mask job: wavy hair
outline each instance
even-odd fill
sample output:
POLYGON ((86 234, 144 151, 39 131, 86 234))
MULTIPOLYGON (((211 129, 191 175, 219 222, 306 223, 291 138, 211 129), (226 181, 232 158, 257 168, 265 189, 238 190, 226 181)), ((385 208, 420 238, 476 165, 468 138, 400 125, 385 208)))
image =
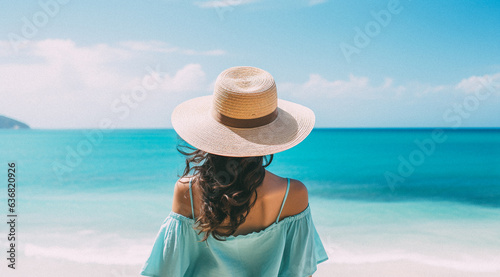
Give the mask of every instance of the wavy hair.
POLYGON ((246 157, 229 157, 216 155, 185 145, 178 144, 177 150, 186 157, 185 168, 182 177, 190 176, 196 176, 202 192, 202 202, 201 211, 197 219, 195 228, 199 230, 199 234, 204 233, 204 238, 200 241, 206 241, 210 235, 219 240, 225 240, 226 237, 234 234, 239 226, 244 223, 249 212, 256 202, 257 197, 257 193, 256 189, 262 184, 265 174, 265 167, 269 166, 273 159, 273 155, 266 156, 246 157))

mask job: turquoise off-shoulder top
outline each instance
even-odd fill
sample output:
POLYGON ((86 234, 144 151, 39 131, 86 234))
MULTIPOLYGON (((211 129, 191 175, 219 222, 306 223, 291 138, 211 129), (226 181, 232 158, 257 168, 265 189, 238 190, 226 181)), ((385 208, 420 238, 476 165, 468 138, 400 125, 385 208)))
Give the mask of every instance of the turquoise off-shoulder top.
MULTIPOLYGON (((142 268, 141 275, 158 277, 169 276, 215 276, 226 277, 283 276, 289 277, 296 276, 310 276, 315 272, 319 263, 326 261, 328 257, 312 220, 310 205, 301 213, 279 220, 279 214, 275 223, 260 231, 242 235, 226 237, 226 241, 218 241, 211 236, 204 242, 200 242, 204 235, 193 228, 195 220, 173 212, 168 215, 161 226, 149 257, 142 268)), ((286 200, 290 181, 288 180, 287 192, 281 207, 280 214, 286 200)))

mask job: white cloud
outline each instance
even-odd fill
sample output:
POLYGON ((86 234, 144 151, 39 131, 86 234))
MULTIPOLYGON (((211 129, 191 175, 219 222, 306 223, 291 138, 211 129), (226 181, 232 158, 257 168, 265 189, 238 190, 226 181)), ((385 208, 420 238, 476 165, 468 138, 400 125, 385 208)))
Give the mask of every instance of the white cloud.
POLYGON ((452 91, 453 87, 449 85, 435 85, 426 83, 416 82, 411 82, 405 85, 407 91, 408 91, 414 94, 414 96, 419 97, 429 96, 435 93, 439 93, 445 91, 452 91))
POLYGON ((316 91, 325 94, 325 96, 331 97, 351 92, 358 92, 364 89, 366 90, 368 86, 368 78, 364 77, 357 77, 353 75, 349 75, 349 80, 346 81, 342 80, 329 81, 325 79, 321 76, 317 74, 310 74, 309 80, 301 86, 304 91, 316 91))
POLYGON ((164 42, 158 41, 126 41, 119 44, 127 49, 138 51, 154 52, 165 53, 179 53, 187 55, 202 55, 213 56, 224 55, 226 51, 219 49, 204 51, 199 51, 191 49, 183 49, 178 47, 172 46, 164 42))
POLYGON ((395 87, 391 78, 386 78, 383 83, 377 86, 372 85, 367 77, 360 77, 350 74, 348 80, 336 80, 330 81, 318 74, 310 74, 309 78, 304 84, 294 84, 290 83, 282 84, 281 86, 285 91, 289 91, 294 96, 300 98, 307 98, 313 96, 319 98, 332 98, 353 96, 357 98, 362 98, 371 99, 384 96, 382 93, 398 93, 404 90, 403 86, 395 87))
MULTIPOLYGON (((158 62, 152 63, 138 50, 149 43, 134 42, 122 43, 117 46, 102 44, 87 46, 79 46, 70 40, 44 40, 28 43, 16 56, 2 55, 10 51, 8 43, 0 42, 0 97, 0 114, 13 117, 26 123, 35 128, 97 128, 99 120, 109 117, 116 121, 116 126, 125 128, 144 127, 166 127, 170 125, 168 118, 170 105, 185 99, 186 93, 197 94, 206 94, 207 83, 205 73, 200 64, 187 64, 175 70, 170 69, 166 72, 165 67, 158 62), (120 119, 111 107, 115 102, 123 97, 129 97, 146 81, 156 80, 156 87, 146 89, 145 95, 127 117, 120 119)), ((152 44, 151 48, 164 46, 160 43, 152 44)), ((182 54, 182 50, 175 50, 182 54)))
POLYGON ((189 49, 184 49, 186 50, 179 51, 183 54, 188 55, 197 55, 214 56, 218 56, 226 54, 227 53, 223 50, 218 49, 214 50, 202 51, 197 51, 189 49))
MULTIPOLYGON (((483 88, 500 92, 500 73, 480 77, 474 76, 463 80, 456 85, 442 84, 429 84, 418 82, 409 82, 400 85, 390 77, 383 80, 373 80, 367 77, 351 75, 346 79, 338 79, 330 80, 318 74, 310 74, 308 79, 301 83, 282 83, 278 84, 279 97, 308 106, 317 114, 317 126, 324 127, 419 127, 448 126, 449 121, 443 120, 443 113, 459 105, 463 105, 468 93, 481 88, 477 84, 486 83, 483 88)), ((498 103, 500 99, 491 97, 472 118, 463 125, 464 127, 481 126, 497 126, 498 103)))
MULTIPOLYGON (((260 2, 260 0, 212 0, 210 1, 199 1, 195 2, 195 5, 202 8, 230 8, 258 2, 260 2)), ((312 6, 324 3, 325 3, 329 0, 306 0, 308 6, 312 6)))
POLYGON ((418 82, 411 82, 403 85, 395 86, 393 78, 385 78, 383 82, 379 85, 372 85, 370 78, 350 74, 347 80, 338 79, 331 81, 318 74, 313 73, 309 75, 309 79, 303 83, 286 83, 280 84, 281 89, 294 97, 301 98, 308 98, 312 96, 323 98, 331 98, 354 97, 360 99, 371 99, 384 97, 399 97, 404 92, 413 97, 421 97, 438 93, 448 92, 463 92, 470 93, 475 92, 481 89, 488 89, 500 92, 500 73, 490 75, 478 76, 472 76, 462 80, 456 85, 441 84, 435 85, 418 82))
POLYGON ((170 46, 166 43, 158 41, 150 41, 146 42, 142 41, 125 41, 120 43, 120 45, 131 50, 140 51, 148 51, 155 52, 170 53, 175 52, 179 50, 179 48, 177 47, 170 46))
MULTIPOLYGON (((50 39, 26 43, 17 55, 13 55, 9 42, 0 40, 0 114, 12 117, 27 123, 34 128, 95 128, 103 118, 111 118, 118 128, 147 128, 170 127, 169 117, 173 108, 182 101, 193 97, 210 94, 213 84, 200 64, 192 62, 188 64, 176 64, 170 61, 180 55, 201 55, 222 54, 223 50, 196 50, 184 49, 159 41, 142 42, 138 41, 123 42, 114 45, 104 44, 81 46, 70 40, 50 39), (146 89, 127 113, 116 113, 112 106, 117 100, 121 108, 125 107, 124 100, 134 96, 145 83, 150 85, 153 80, 154 87, 146 89)), ((318 117, 324 126, 331 126, 328 119, 335 115, 343 119, 346 126, 369 124, 369 119, 349 117, 352 110, 377 109, 386 112, 379 115, 379 121, 385 123, 384 116, 401 115, 404 108, 416 114, 424 114, 430 104, 438 117, 453 103, 463 101, 463 93, 472 93, 483 87, 500 91, 500 73, 466 78, 454 85, 410 83, 400 85, 391 78, 374 80, 364 76, 349 75, 346 79, 329 79, 313 72, 303 83, 278 83, 280 97, 308 105, 320 111, 318 117)))
POLYGON ((465 91, 467 93, 473 93, 482 89, 496 89, 497 92, 500 91, 500 72, 492 75, 474 76, 461 80, 455 87, 456 89, 465 91))
POLYGON ((213 8, 232 7, 239 6, 256 2, 260 1, 258 0, 217 0, 215 1, 203 1, 195 2, 196 5, 202 8, 213 8))
POLYGON ((16 59, 9 63, 0 63, 0 90, 3 95, 15 94, 6 101, 18 101, 18 105, 28 99, 37 102, 47 98, 58 96, 62 98, 75 96, 80 91, 93 90, 93 91, 113 89, 114 90, 125 89, 124 84, 128 80, 116 72, 110 65, 115 62, 129 59, 132 53, 105 45, 98 45, 87 47, 78 47, 71 40, 45 40, 31 43, 22 51, 16 59))
POLYGON ((181 92, 203 90, 206 86, 206 75, 199 64, 188 64, 183 68, 178 71, 172 76, 168 73, 163 76, 161 83, 164 90, 170 92, 181 92))

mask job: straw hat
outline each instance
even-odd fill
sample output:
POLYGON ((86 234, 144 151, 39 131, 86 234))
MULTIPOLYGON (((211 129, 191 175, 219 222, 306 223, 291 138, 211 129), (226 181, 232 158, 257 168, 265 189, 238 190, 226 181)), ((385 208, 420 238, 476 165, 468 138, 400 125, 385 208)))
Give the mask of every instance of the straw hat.
POLYGON ((268 72, 254 67, 243 66, 228 68, 220 74, 216 81, 213 95, 194 98, 179 104, 172 113, 172 125, 179 136, 191 145, 206 152, 223 156, 241 157, 256 156, 262 156, 283 151, 295 146, 307 137, 313 128, 315 120, 315 116, 312 110, 304 106, 277 98, 277 89, 273 78, 268 72))

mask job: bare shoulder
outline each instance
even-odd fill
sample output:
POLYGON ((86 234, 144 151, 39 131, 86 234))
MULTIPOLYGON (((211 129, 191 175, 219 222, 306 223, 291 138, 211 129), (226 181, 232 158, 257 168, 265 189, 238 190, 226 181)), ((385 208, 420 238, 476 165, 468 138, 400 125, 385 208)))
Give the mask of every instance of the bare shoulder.
POLYGON ((175 185, 172 206, 172 211, 179 214, 183 215, 187 217, 191 217, 190 201, 189 190, 189 178, 183 177, 178 180, 175 185))
POLYGON ((291 216, 299 213, 303 211, 307 208, 309 202, 308 199, 308 192, 307 188, 300 180, 290 179, 290 186, 288 196, 285 203, 281 217, 291 216))

